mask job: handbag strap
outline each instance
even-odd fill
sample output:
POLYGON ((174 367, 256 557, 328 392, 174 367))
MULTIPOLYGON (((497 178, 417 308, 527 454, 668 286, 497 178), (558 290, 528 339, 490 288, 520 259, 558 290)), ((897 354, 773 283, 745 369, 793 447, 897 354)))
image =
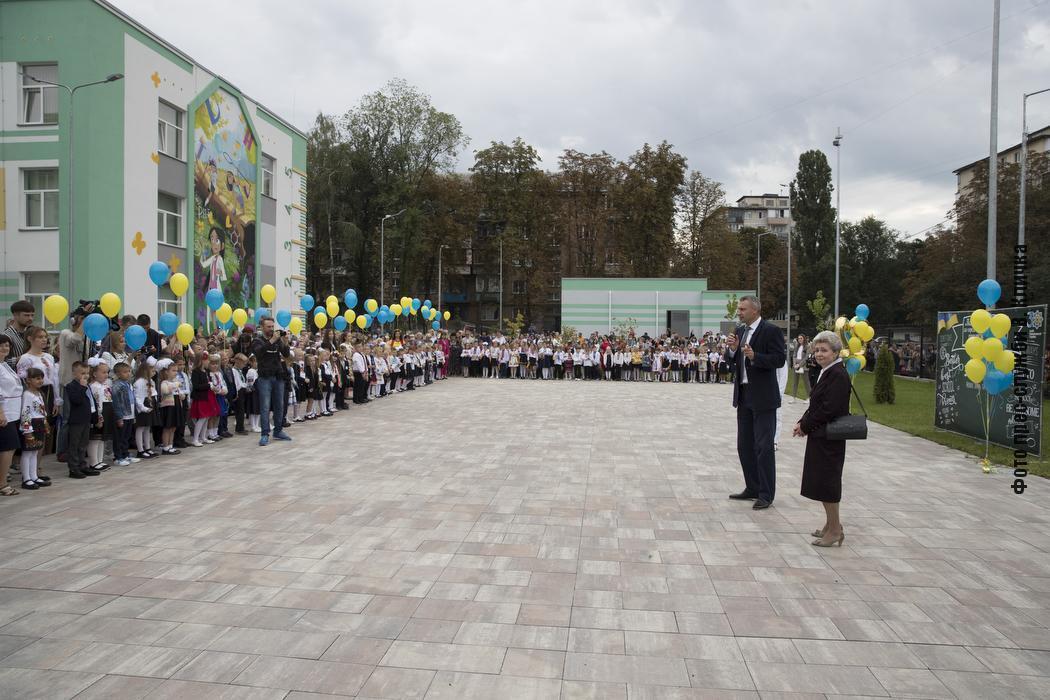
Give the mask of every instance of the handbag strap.
POLYGON ((851 380, 850 384, 852 392, 857 399, 860 406, 865 417, 867 418, 868 416, 860 397, 855 388, 855 386, 851 380))

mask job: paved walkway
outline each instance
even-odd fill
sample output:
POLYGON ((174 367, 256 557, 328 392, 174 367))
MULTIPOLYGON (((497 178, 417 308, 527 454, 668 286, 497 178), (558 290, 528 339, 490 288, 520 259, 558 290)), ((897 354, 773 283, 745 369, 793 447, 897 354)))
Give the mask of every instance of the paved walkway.
MULTIPOLYGON (((820 506, 797 496, 803 442, 784 437, 779 454, 779 493, 774 508, 760 513, 725 497, 741 487, 727 386, 453 380, 294 429, 295 443, 258 448, 245 437, 74 483, 55 474, 53 488, 0 500, 0 694, 6 698, 308 698, 314 693, 382 698, 657 698, 862 696, 992 698, 1050 698, 1050 489, 1038 478, 1023 497, 1010 492, 1007 474, 985 475, 963 455, 876 425, 867 443, 849 445, 843 514, 847 537, 842 549, 814 550, 807 533, 821 524, 820 506)), ((804 404, 786 406, 787 431, 804 404)))

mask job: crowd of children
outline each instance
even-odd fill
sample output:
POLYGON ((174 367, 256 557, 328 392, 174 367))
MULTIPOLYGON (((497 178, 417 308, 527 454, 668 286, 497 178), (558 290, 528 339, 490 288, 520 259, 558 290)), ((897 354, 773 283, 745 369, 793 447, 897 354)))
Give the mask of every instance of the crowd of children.
MULTIPOLYGON (((26 351, 7 362, 13 344, 7 335, 0 335, 0 390, 3 409, 0 413, 0 454, 9 466, 16 449, 23 490, 35 490, 51 486, 51 479, 38 471, 42 455, 55 451, 75 480, 98 475, 114 466, 125 467, 144 460, 178 455, 187 447, 197 448, 240 435, 265 432, 271 418, 260 414, 267 402, 260 394, 261 380, 256 349, 270 347, 250 324, 228 336, 220 331, 184 346, 174 337, 157 337, 157 345, 129 353, 123 343, 123 329, 115 329, 99 344, 85 339, 74 318, 74 327, 83 342, 81 357, 71 362, 68 382, 59 381, 59 359, 47 351, 60 348, 43 328, 31 325, 18 335, 26 351)), ((272 321, 264 321, 274 346, 280 348, 278 375, 284 399, 271 407, 275 439, 292 439, 283 432, 294 424, 330 416, 357 404, 423 387, 446 377, 448 342, 436 333, 379 338, 348 333, 305 333, 294 337, 273 329, 272 321)), ((0 496, 19 492, 7 484, 7 466, 0 475, 0 496)), ((121 324, 142 323, 142 318, 126 317, 121 324)))
POLYGON ((469 336, 461 339, 459 345, 459 370, 463 376, 495 379, 590 380, 689 383, 722 383, 730 380, 731 369, 725 358, 724 336, 709 332, 702 338, 666 335, 653 339, 646 336, 624 338, 592 336, 586 339, 577 337, 567 341, 557 335, 534 335, 511 340, 498 336, 484 340, 469 336))

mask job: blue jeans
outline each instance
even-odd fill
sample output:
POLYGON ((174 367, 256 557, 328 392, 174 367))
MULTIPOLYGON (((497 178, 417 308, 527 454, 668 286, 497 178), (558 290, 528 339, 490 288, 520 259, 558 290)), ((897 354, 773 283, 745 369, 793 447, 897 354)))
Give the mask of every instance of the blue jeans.
POLYGON ((282 432, 285 412, 285 383, 282 377, 259 377, 256 382, 259 399, 259 412, 261 416, 261 434, 266 436, 270 435, 270 412, 272 406, 274 425, 274 433, 282 432))

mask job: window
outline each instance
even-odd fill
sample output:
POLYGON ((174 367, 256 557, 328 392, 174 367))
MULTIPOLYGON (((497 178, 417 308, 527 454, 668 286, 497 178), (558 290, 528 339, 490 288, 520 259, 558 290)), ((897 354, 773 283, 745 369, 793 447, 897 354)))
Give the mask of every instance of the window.
POLYGON ((32 273, 23 273, 24 298, 34 305, 35 311, 34 324, 50 329, 58 328, 47 321, 43 314, 44 301, 48 296, 59 293, 59 272, 34 272, 32 273))
POLYGON ((560 301, 561 297, 560 288, 554 288, 550 291, 549 298, 548 296, 549 301, 554 302, 560 301))
POLYGON ((57 64, 47 64, 21 65, 22 87, 22 124, 58 124, 58 88, 52 85, 48 85, 38 82, 33 78, 37 78, 51 82, 57 82, 58 76, 57 64))
POLYGON ((24 211, 24 229, 54 229, 58 227, 59 209, 58 169, 35 169, 23 171, 24 211))
POLYGON ((521 295, 526 293, 526 282, 523 280, 515 280, 512 284, 512 293, 517 295, 521 295))
POLYGON ((262 178, 262 195, 273 198, 273 188, 274 168, 275 160, 266 154, 262 154, 261 162, 262 178))
POLYGON ((183 299, 178 298, 171 290, 167 283, 158 288, 158 319, 161 314, 170 312, 176 315, 180 321, 184 320, 184 304, 183 299))
POLYGON ((498 306, 489 306, 487 305, 482 307, 481 312, 481 319, 484 321, 494 321, 498 320, 498 306))
POLYGON ((159 242, 178 247, 182 247, 182 234, 183 226, 182 203, 181 199, 162 192, 158 192, 157 219, 157 238, 159 242))
POLYGON ((778 203, 778 205, 783 207, 788 205, 787 199, 780 199, 778 203))
POLYGON ((164 102, 159 102, 158 129, 158 151, 176 159, 183 160, 184 125, 185 113, 164 102))
POLYGON ((774 206, 775 204, 775 200, 770 199, 766 199, 764 203, 768 206, 774 206))
POLYGON ((488 291, 493 292, 500 292, 500 277, 496 276, 488 277, 488 291))

